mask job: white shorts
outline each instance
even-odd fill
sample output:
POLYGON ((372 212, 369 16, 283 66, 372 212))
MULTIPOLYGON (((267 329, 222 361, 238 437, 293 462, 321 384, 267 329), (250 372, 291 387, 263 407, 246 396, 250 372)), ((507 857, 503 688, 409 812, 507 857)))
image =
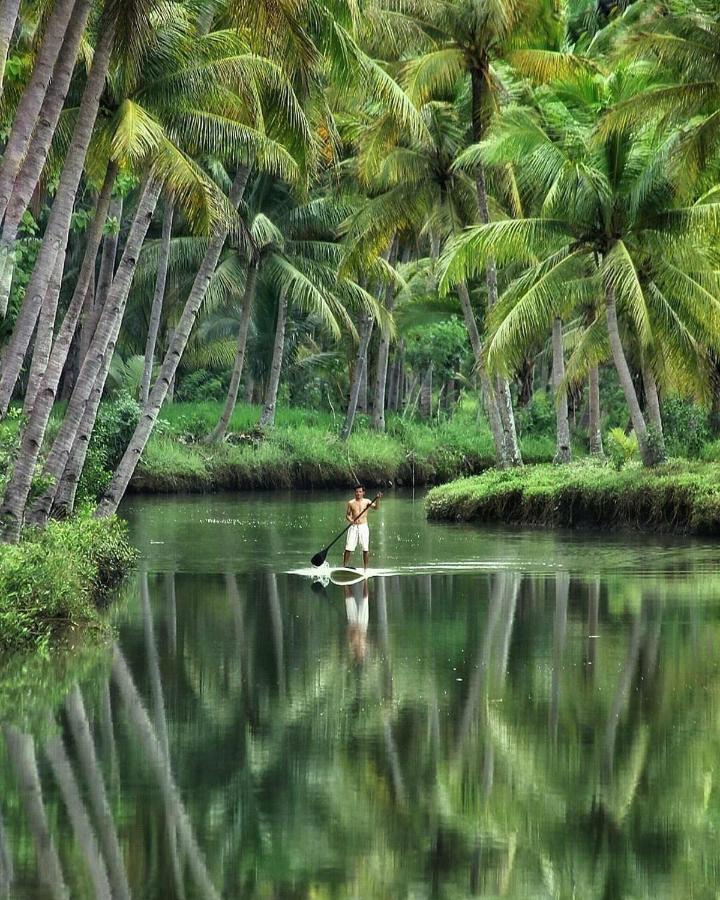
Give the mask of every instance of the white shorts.
POLYGON ((351 525, 347 533, 345 549, 348 551, 355 551, 359 541, 362 550, 366 552, 369 550, 369 528, 368 524, 360 524, 356 525, 351 525))

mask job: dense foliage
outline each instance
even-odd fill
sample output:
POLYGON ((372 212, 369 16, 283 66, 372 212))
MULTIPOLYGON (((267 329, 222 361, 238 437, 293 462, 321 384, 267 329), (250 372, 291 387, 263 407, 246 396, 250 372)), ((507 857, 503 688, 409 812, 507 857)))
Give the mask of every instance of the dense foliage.
POLYGON ((718 69, 718 13, 706 0, 637 0, 625 4, 536 0, 338 0, 334 3, 230 0, 47 0, 35 6, 4 0, 0 22, 2 160, 0 166, 0 417, 24 415, 14 443, 0 448, 6 459, 0 517, 5 541, 16 542, 25 523, 43 528, 51 517, 71 514, 77 499, 98 501, 98 516, 113 514, 133 477, 186 467, 198 484, 334 483, 349 478, 353 432, 371 428, 377 457, 395 440, 407 459, 379 467, 377 480, 392 480, 417 462, 433 479, 476 470, 476 459, 510 468, 541 457, 528 446, 553 434, 557 464, 586 453, 619 467, 637 455, 647 467, 677 456, 714 458, 720 329, 718 69), (279 408, 322 411, 328 434, 305 439, 310 455, 273 433, 279 408), (448 426, 468 431, 475 422, 476 439, 459 452, 471 462, 438 466, 448 426), (421 453, 399 433, 420 419, 438 428, 432 453, 421 453), (251 458, 234 416, 238 400, 253 407, 257 452, 251 458), (168 414, 173 398, 214 412, 168 414), (180 432, 166 422, 192 418, 180 432))
POLYGON ((70 522, 53 522, 42 532, 31 532, 17 547, 5 547, 0 550, 0 651, 17 648, 24 645, 38 646, 44 643, 55 633, 72 626, 100 625, 97 606, 128 570, 135 558, 135 552, 128 544, 125 525, 113 517, 98 521, 85 513, 70 522))

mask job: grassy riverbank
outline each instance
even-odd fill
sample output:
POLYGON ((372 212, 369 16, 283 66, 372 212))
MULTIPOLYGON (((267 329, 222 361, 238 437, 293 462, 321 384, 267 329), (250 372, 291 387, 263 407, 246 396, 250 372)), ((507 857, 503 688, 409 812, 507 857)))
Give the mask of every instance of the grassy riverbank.
POLYGON ((28 531, 22 542, 16 546, 0 545, 0 652, 19 648, 40 646, 52 636, 70 627, 102 626, 98 610, 110 591, 130 568, 135 558, 135 552, 128 543, 125 524, 115 518, 96 520, 84 514, 64 522, 53 522, 42 532, 28 531))
MULTIPOLYGON (((205 491, 233 489, 346 486, 357 479, 369 485, 440 483, 459 476, 481 472, 495 464, 490 430, 470 412, 460 412, 449 421, 425 425, 389 416, 385 435, 372 432, 365 417, 360 417, 353 435, 345 444, 337 436, 341 423, 329 414, 299 409, 279 409, 275 427, 262 432, 257 427, 259 408, 239 405, 232 418, 228 441, 215 447, 203 442, 219 417, 220 403, 173 404, 164 408, 160 427, 146 448, 130 488, 144 492, 205 491)), ((543 461, 551 458, 555 448, 551 437, 543 436, 522 440, 523 451, 528 461, 543 461)))
POLYGON ((509 471, 490 471, 478 477, 463 478, 435 488, 428 493, 426 504, 428 517, 437 520, 454 520, 573 527, 627 528, 699 534, 720 534, 720 464, 675 462, 649 471, 633 464, 618 471, 609 466, 584 461, 566 466, 540 465, 509 471))

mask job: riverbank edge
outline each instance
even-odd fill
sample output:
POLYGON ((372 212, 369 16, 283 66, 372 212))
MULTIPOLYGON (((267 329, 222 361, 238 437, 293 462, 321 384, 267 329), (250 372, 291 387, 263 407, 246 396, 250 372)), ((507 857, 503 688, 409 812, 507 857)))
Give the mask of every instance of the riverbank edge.
POLYGON ((585 461, 565 466, 549 464, 528 466, 522 469, 489 471, 479 476, 458 479, 429 490, 425 500, 427 516, 430 520, 497 523, 567 528, 614 528, 630 530, 714 536, 720 535, 720 465, 676 461, 649 471, 633 464, 618 472, 609 466, 585 461))
POLYGON ((95 520, 88 510, 69 520, 51 523, 42 531, 29 529, 18 545, 0 545, 0 652, 4 655, 22 649, 38 649, 70 629, 104 629, 102 610, 112 592, 133 567, 138 554, 129 542, 127 523, 116 517, 95 520))

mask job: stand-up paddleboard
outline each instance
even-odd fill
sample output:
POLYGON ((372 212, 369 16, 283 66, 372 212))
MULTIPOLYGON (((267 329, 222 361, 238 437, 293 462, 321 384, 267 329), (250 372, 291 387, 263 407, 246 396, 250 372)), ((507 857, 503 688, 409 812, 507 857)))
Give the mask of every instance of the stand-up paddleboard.
POLYGON ((394 573, 390 571, 370 568, 366 569, 352 569, 348 567, 332 567, 328 565, 323 566, 293 570, 287 573, 311 578, 311 580, 325 584, 331 583, 343 586, 352 585, 373 577, 386 577, 394 573))

